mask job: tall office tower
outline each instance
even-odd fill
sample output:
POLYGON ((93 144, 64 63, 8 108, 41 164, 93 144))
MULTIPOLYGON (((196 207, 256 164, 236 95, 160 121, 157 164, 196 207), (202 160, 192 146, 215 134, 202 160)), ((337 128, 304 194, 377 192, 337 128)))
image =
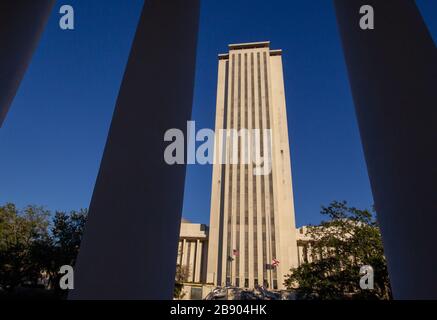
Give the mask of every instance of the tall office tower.
POLYGON ((282 65, 282 50, 270 50, 268 41, 229 45, 229 53, 219 55, 216 118, 215 162, 213 168, 212 189, 207 274, 207 282, 217 285, 230 285, 251 288, 257 285, 263 285, 275 289, 282 289, 284 278, 292 266, 297 266, 297 252, 290 157, 282 65), (241 161, 245 153, 242 147, 247 146, 240 134, 237 144, 219 138, 221 130, 240 132, 243 129, 262 131, 257 144, 254 138, 249 144, 250 154, 259 154, 265 158, 271 154, 271 170, 261 173, 255 171, 259 166, 253 160, 241 161), (238 163, 233 162, 234 156, 239 159, 238 163))

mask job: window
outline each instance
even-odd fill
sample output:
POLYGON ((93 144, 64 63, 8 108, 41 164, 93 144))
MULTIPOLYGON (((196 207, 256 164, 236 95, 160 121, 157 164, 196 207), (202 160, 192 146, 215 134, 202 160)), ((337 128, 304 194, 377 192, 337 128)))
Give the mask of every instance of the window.
POLYGON ((191 287, 191 292, 190 299, 193 300, 202 300, 202 288, 200 287, 191 287))

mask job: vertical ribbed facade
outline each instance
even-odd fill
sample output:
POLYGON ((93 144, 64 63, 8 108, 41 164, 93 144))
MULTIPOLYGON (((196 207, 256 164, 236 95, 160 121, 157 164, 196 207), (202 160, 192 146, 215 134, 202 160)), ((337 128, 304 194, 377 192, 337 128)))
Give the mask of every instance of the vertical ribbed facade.
POLYGON ((207 282, 217 285, 232 285, 251 288, 257 285, 263 285, 275 289, 283 288, 284 275, 288 273, 290 268, 297 265, 297 252, 291 177, 291 169, 282 66, 281 50, 270 50, 268 42, 229 45, 229 54, 219 55, 216 120, 216 138, 215 161, 213 170, 210 227, 207 272, 207 282), (240 135, 232 144, 227 140, 221 139, 220 130, 232 130, 239 132, 247 128, 250 138, 255 130, 259 130, 259 139, 244 139, 240 135), (252 154, 258 154, 262 157, 271 159, 271 170, 263 174, 255 174, 257 165, 252 154), (280 261, 276 267, 271 267, 273 260, 280 261))

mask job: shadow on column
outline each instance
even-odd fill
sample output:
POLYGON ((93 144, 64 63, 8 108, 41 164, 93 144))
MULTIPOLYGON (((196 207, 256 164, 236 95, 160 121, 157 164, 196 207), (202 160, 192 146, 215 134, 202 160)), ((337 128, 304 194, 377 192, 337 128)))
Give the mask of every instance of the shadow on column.
POLYGON ((32 57, 48 19, 55 0, 2 0, 0 3, 0 128, 3 123, 32 57))
POLYGON ((410 0, 334 0, 341 37, 365 156, 379 223, 381 228, 394 297, 398 299, 437 299, 437 256, 436 252, 437 234, 437 49, 414 1, 410 0), (375 16, 375 30, 361 30, 359 26, 361 5, 373 5, 375 16))
POLYGON ((89 215, 75 270, 75 289, 70 292, 70 299, 172 299, 173 293, 178 240, 182 207, 185 175, 185 165, 169 166, 164 161, 164 133, 171 128, 184 129, 191 115, 194 80, 199 8, 199 0, 152 0, 145 2, 120 90, 89 210, 89 215))

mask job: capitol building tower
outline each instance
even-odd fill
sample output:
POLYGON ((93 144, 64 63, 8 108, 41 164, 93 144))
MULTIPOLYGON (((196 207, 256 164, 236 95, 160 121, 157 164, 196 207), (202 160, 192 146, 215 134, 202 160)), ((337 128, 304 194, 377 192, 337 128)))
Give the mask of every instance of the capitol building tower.
POLYGON ((269 41, 229 45, 229 52, 218 56, 218 82, 217 87, 215 159, 213 171, 206 282, 212 284, 221 286, 230 285, 245 288, 252 288, 260 284, 272 289, 283 289, 284 276, 289 273, 290 269, 298 265, 291 168, 281 50, 271 50, 269 41), (217 139, 219 132, 229 132, 233 129, 238 132, 245 128, 249 133, 246 137, 253 137, 252 132, 259 132, 258 139, 242 139, 240 134, 237 140, 217 139), (259 170, 260 165, 252 154, 259 154, 263 160, 264 171, 259 170))

